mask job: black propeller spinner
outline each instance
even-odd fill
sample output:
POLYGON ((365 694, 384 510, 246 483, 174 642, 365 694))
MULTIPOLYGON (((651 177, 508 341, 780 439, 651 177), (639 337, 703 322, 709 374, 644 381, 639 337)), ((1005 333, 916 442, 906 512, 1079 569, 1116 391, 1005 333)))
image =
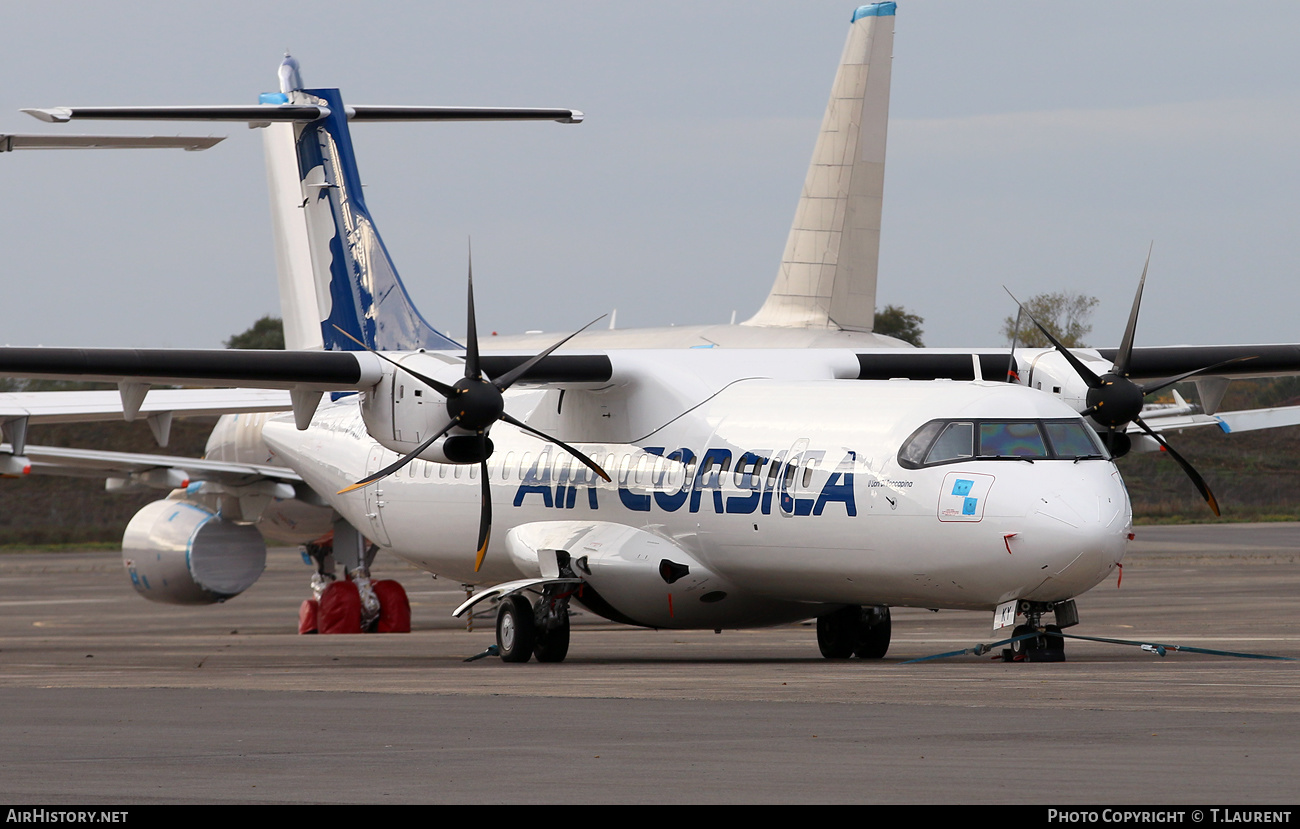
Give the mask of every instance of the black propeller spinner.
POLYGON ((371 348, 336 326, 339 331, 365 349, 429 386, 444 396, 451 422, 394 463, 339 491, 343 494, 376 482, 400 470, 454 428, 470 431, 474 435, 452 435, 444 451, 448 457, 466 463, 478 462, 480 466, 481 494, 480 524, 474 571, 479 572, 490 538, 492 516, 490 483, 487 462, 493 451, 492 441, 486 435, 495 422, 504 421, 561 447, 607 482, 612 479, 595 461, 573 447, 526 424, 505 411, 503 393, 539 362, 573 337, 600 319, 594 320, 495 380, 487 379, 481 372, 473 293, 471 259, 468 277, 468 315, 464 377, 450 386, 406 367, 371 348))
POLYGON ((1016 300, 1021 309, 1088 386, 1086 401, 1088 407, 1081 414, 1107 429, 1101 436, 1113 456, 1119 457, 1127 453, 1132 444, 1124 428, 1132 422, 1158 443, 1184 470, 1216 516, 1220 514, 1217 500, 1200 474, 1159 434, 1141 419, 1140 414, 1146 396, 1194 376, 1211 372, 1226 365, 1255 358, 1240 357, 1189 372, 1161 381, 1140 385, 1129 379, 1134 338, 1151 251, 1149 250, 1126 328, 1111 371, 1099 376, 1089 368, 1040 323, 1016 300))

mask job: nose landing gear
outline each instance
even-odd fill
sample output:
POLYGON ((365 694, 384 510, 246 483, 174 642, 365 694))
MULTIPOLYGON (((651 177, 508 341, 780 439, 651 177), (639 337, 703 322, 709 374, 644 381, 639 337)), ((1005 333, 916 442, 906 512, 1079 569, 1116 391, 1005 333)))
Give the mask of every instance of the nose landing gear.
POLYGON ((1061 634, 1062 628, 1077 624, 1077 612, 1073 600, 1052 604, 1038 602, 1022 601, 1016 610, 1026 618, 1026 623, 1013 628, 1011 646, 1002 650, 1002 661, 1007 662, 1065 662, 1064 638, 1061 634), (1052 611, 1060 624, 1042 625, 1042 615, 1052 611))

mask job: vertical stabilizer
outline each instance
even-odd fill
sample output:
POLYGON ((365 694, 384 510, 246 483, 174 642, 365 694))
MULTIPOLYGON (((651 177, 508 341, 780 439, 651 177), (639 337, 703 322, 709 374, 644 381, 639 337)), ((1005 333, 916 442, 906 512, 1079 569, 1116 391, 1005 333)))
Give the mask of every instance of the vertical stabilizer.
POLYGON ((321 320, 305 220, 302 191, 296 149, 297 135, 302 129, 301 125, 292 123, 273 123, 263 129, 264 150, 271 204, 271 215, 281 307, 286 348, 291 350, 320 349, 324 348, 321 320))
MULTIPOLYGON (((270 198, 271 215, 285 347, 290 350, 321 350, 324 346, 320 323, 322 318, 316 293, 309 242, 306 229, 303 194, 297 154, 297 140, 304 126, 299 122, 268 123, 263 129, 263 143, 270 198)), ((302 84, 298 62, 287 53, 279 69, 280 93, 264 95, 261 102, 265 104, 287 103, 301 94, 302 84)))
POLYGON ((881 221, 895 3, 882 1, 856 9, 775 284, 764 305, 746 325, 842 329, 869 333, 873 326, 881 221))
POLYGON ((325 350, 355 350, 359 346, 336 330, 335 325, 377 350, 457 349, 461 346, 430 327, 412 304, 365 204, 347 120, 347 112, 338 89, 314 89, 301 92, 313 103, 329 108, 328 116, 302 126, 296 143, 306 223, 314 274, 322 340, 325 350))

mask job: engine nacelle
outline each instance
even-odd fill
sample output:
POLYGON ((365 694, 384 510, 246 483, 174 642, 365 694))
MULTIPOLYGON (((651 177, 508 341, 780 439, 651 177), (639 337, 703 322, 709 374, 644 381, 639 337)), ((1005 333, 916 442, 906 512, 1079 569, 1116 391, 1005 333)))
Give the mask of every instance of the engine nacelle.
MULTIPOLYGON (((1089 407, 1086 401, 1089 388, 1086 382, 1070 364, 1055 349, 1046 349, 1026 359, 1026 355, 1032 353, 1022 349, 1017 352, 1021 383, 1056 396, 1080 413, 1089 407)), ((1071 349, 1098 377, 1112 369, 1112 364, 1090 349, 1071 349)))
POLYGON ((189 605, 218 603, 238 595, 255 583, 265 569, 266 545, 260 533, 252 526, 235 524, 204 508, 182 500, 162 500, 146 505, 130 520, 123 539, 123 563, 137 593, 152 601, 173 604, 189 605))
MULTIPOLYGON (((383 379, 372 389, 361 394, 361 414, 369 434, 384 447, 403 455, 413 451, 431 435, 445 428, 451 420, 446 399, 437 391, 406 372, 385 364, 383 379)), ((418 457, 431 462, 461 464, 478 462, 477 439, 469 437, 469 431, 457 428, 422 452, 418 457)), ((400 363, 421 374, 452 386, 464 376, 464 363, 444 355, 418 352, 400 356, 400 363)))

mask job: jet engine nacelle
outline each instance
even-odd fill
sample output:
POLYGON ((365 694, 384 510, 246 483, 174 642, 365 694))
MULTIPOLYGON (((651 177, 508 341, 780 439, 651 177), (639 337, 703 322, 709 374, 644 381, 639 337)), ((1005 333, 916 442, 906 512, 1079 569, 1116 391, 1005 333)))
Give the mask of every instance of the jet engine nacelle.
POLYGON ((266 545, 260 533, 253 526, 235 524, 200 506, 181 500, 160 500, 147 505, 132 518, 123 537, 123 562, 133 586, 139 594, 152 601, 173 604, 189 605, 218 603, 238 595, 255 583, 265 569, 266 545))
MULTIPOLYGON (((433 434, 447 427, 453 418, 443 395, 411 374, 386 363, 383 378, 373 389, 361 393, 361 413, 369 434, 383 446, 401 455, 412 452, 433 434)), ((464 363, 440 354, 413 352, 397 358, 397 362, 420 374, 451 386, 464 376, 464 363)), ((461 464, 477 462, 478 441, 467 437, 470 433, 457 428, 422 452, 418 457, 426 461, 461 464)))

